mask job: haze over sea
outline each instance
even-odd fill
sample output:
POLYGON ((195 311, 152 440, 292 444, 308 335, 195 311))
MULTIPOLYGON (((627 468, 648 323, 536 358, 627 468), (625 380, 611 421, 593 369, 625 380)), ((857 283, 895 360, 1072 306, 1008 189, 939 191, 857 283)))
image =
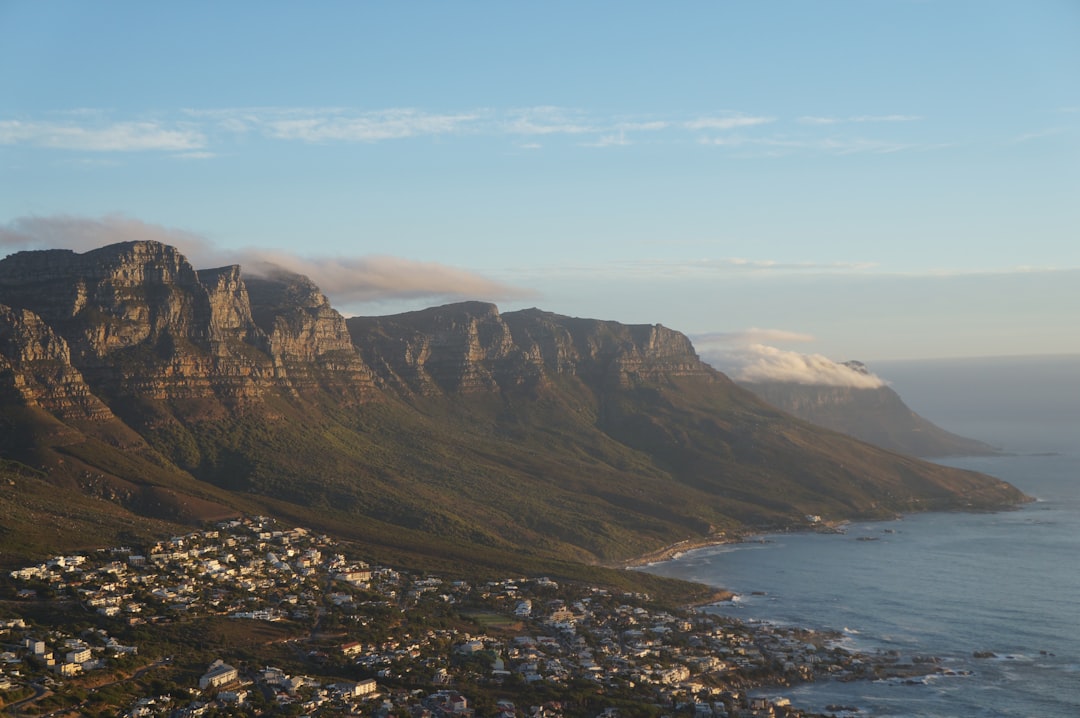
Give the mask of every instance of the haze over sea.
POLYGON ((787 697, 800 707, 824 711, 828 704, 860 707, 859 716, 993 717, 1080 716, 1080 356, 1060 356, 876 363, 870 367, 888 380, 910 407, 946 429, 999 446, 1008 456, 951 458, 942 462, 1002 477, 1039 500, 1018 510, 989 514, 938 513, 910 516, 898 521, 852 524, 845 535, 784 535, 763 537, 766 542, 720 546, 694 551, 646 570, 729 588, 740 594, 739 600, 709 608, 745 620, 762 620, 844 632, 846 645, 865 651, 897 651, 904 655, 936 656, 957 675, 931 677, 916 686, 897 680, 870 682, 827 682, 767 691, 766 695, 787 697), (974 658, 974 652, 994 652, 993 658, 974 658))

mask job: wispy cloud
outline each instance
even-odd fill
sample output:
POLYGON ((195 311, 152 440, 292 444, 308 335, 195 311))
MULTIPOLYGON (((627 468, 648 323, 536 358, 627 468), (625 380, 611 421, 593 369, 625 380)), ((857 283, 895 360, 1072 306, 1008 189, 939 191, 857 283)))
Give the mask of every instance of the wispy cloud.
POLYGON ((163 125, 152 121, 101 123, 96 121, 82 125, 70 122, 7 120, 0 122, 0 144, 9 145, 23 144, 55 149, 101 152, 129 152, 154 150, 169 151, 199 150, 207 145, 207 137, 196 128, 163 125))
POLYGON ((47 119, 0 119, 0 145, 21 145, 62 150, 105 152, 168 151, 176 159, 208 159, 228 153, 227 147, 247 137, 273 142, 294 142, 310 144, 357 144, 399 141, 415 138, 463 136, 501 138, 530 149, 539 149, 538 139, 568 137, 583 147, 616 147, 636 144, 647 134, 650 142, 681 144, 694 140, 702 145, 747 150, 773 155, 809 151, 849 154, 866 152, 885 153, 927 147, 910 142, 852 137, 822 137, 813 133, 816 128, 852 123, 897 123, 922 119, 914 115, 864 115, 841 118, 805 116, 787 123, 787 135, 779 118, 767 115, 733 111, 687 116, 643 116, 607 115, 583 109, 544 105, 512 108, 478 108, 444 113, 406 107, 370 110, 344 107, 266 107, 185 109, 132 120, 113 120, 111 111, 82 108, 66 112, 49 113, 47 119))
POLYGON ((627 146, 633 143, 627 137, 625 132, 621 131, 614 134, 604 135, 595 141, 591 142, 583 142, 581 146, 600 148, 618 146, 627 146))
POLYGON ((626 132, 654 132, 667 129, 672 126, 672 122, 661 120, 655 121, 640 121, 636 122, 630 121, 621 121, 615 124, 615 129, 626 132))
POLYGON ((580 134, 604 131, 605 123, 597 124, 585 112, 552 106, 512 109, 503 118, 496 120, 496 124, 506 133, 522 135, 580 134))
POLYGON ((460 132, 476 120, 476 116, 468 114, 442 115, 425 114, 411 110, 389 110, 383 112, 363 114, 359 116, 313 117, 290 119, 278 119, 267 122, 264 126, 266 133, 275 139, 296 140, 315 143, 328 142, 372 142, 460 132))
POLYGON ((1021 134, 1013 139, 1013 143, 1023 143, 1055 136, 1063 134, 1066 130, 1061 127, 1055 127, 1021 134))
POLYGON ((198 234, 148 223, 121 215, 113 215, 100 218, 62 216, 24 217, 0 226, 0 249, 11 251, 30 249, 61 248, 82 252, 116 242, 155 241, 177 247, 197 269, 238 263, 247 274, 265 275, 281 269, 307 276, 338 306, 357 308, 366 303, 422 298, 447 301, 481 299, 490 301, 531 298, 537 295, 530 290, 505 284, 470 271, 442 264, 388 256, 329 256, 309 255, 252 247, 231 250, 217 246, 198 234))
POLYGON ((684 122, 683 126, 691 130, 727 130, 766 124, 774 122, 776 118, 763 116, 750 116, 739 114, 732 114, 708 117, 700 117, 684 122))
POLYGON ((857 137, 829 137, 821 138, 803 137, 799 138, 783 137, 749 137, 738 135, 722 137, 702 138, 699 142, 705 145, 724 147, 753 149, 774 155, 796 152, 817 152, 841 155, 857 154, 862 153, 887 154, 909 150, 925 150, 949 146, 942 144, 924 144, 857 137))
POLYGON ((256 133, 267 138, 315 143, 340 142, 375 142, 470 131, 482 117, 482 112, 430 113, 411 108, 394 108, 372 111, 362 111, 345 108, 303 108, 257 107, 253 108, 207 109, 186 109, 184 114, 196 121, 208 123, 215 131, 234 134, 256 133))
POLYGON ((533 291, 501 283, 470 271, 438 263, 419 261, 398 257, 374 255, 355 257, 306 257, 291 253, 253 249, 245 249, 227 255, 253 273, 271 273, 276 267, 308 276, 335 302, 345 306, 404 299, 435 299, 449 301, 476 299, 492 301, 529 299, 538 296, 533 291))
POLYGON ((841 117, 803 116, 798 119, 798 123, 810 125, 829 125, 853 123, 884 123, 911 122, 923 120, 923 116, 913 115, 892 114, 888 115, 864 115, 841 117))

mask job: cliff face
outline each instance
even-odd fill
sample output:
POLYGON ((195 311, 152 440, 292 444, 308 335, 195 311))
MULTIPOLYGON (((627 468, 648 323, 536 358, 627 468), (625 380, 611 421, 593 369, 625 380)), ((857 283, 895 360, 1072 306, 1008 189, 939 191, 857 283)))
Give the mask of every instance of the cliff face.
POLYGON ((715 373, 700 361, 689 340, 685 335, 659 325, 623 325, 615 322, 565 317, 533 309, 505 315, 516 339, 550 371, 560 374, 592 376, 614 385, 628 387, 639 381, 651 381, 661 377, 714 377, 715 373))
POLYGON ((370 386, 370 376, 349 344, 342 319, 312 285, 301 278, 257 281, 260 297, 273 295, 273 287, 303 287, 302 291, 282 290, 285 301, 253 303, 238 266, 196 271, 175 248, 153 242, 127 242, 80 254, 64 250, 21 252, 0 261, 0 301, 33 311, 68 342, 74 365, 81 369, 90 385, 104 397, 134 396, 163 401, 211 398, 231 405, 263 396, 267 391, 279 389, 296 394, 322 387, 317 376, 320 365, 348 373, 350 396, 358 396, 370 386))
POLYGON ((282 272, 268 278, 254 277, 245 279, 250 300, 251 314, 260 340, 272 358, 278 376, 286 378, 295 391, 314 386, 334 390, 339 397, 356 400, 368 395, 373 388, 373 376, 352 344, 344 317, 331 307, 329 301, 310 280, 300 275, 282 272))
POLYGON ((79 371, 72 366, 67 344, 33 313, 0 305, 0 397, 31 407, 40 408, 66 421, 113 419, 112 412, 91 391, 79 371))
POLYGON ((478 302, 469 302, 385 317, 354 317, 346 320, 352 339, 368 364, 374 368, 384 385, 401 394, 415 393, 424 396, 459 393, 464 394, 492 391, 543 382, 538 363, 516 344, 509 328, 494 305, 478 302))
POLYGON ((664 376, 712 376, 711 370, 701 363, 686 336, 659 325, 623 325, 613 322, 571 318, 531 309, 501 315, 493 304, 467 302, 385 317, 356 317, 346 320, 354 343, 384 384, 400 392, 425 395, 538 389, 559 376, 574 376, 623 387, 664 376))

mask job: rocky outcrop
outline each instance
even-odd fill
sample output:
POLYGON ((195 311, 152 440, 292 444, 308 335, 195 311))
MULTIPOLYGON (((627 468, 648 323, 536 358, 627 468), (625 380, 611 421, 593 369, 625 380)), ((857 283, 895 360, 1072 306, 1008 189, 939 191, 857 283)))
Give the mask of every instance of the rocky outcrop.
POLYGON ((616 322, 566 317, 534 309, 529 309, 504 315, 519 345, 531 356, 537 357, 549 371, 561 374, 593 376, 621 386, 628 386, 638 381, 651 381, 662 375, 669 377, 686 376, 713 377, 716 373, 700 361, 690 341, 685 335, 660 325, 624 325, 616 322))
POLYGON ((0 261, 0 301, 34 312, 68 342, 74 364, 103 398, 134 397, 163 401, 209 399, 233 405, 261 397, 269 391, 283 390, 295 396, 330 388, 345 396, 360 397, 371 387, 371 377, 349 340, 343 319, 310 282, 297 276, 255 280, 257 301, 253 303, 239 266, 196 271, 175 248, 155 242, 126 242, 79 254, 66 250, 20 252, 0 261))
POLYGON ((315 385, 334 390, 342 397, 362 398, 373 389, 373 375, 353 346, 344 317, 330 306, 329 301, 308 278, 292 273, 278 272, 265 277, 250 277, 245 280, 251 304, 251 316, 280 377, 287 378, 290 386, 301 389, 315 385))
POLYGON ((79 371, 72 366, 68 345, 32 312, 0 305, 0 396, 2 401, 11 401, 44 410, 64 420, 104 420, 113 418, 112 412, 91 391, 79 371))
POLYGON ((536 389, 557 376, 578 376, 624 387, 661 376, 715 376, 699 359, 686 335, 658 325, 624 325, 614 322, 566 317, 534 309, 501 314, 492 303, 466 302, 386 317, 354 317, 346 320, 355 345, 386 386, 422 395, 536 389))
POLYGON ((267 373, 268 357, 237 357, 237 334, 242 336, 240 298, 227 291, 227 277, 216 276, 212 293, 200 282, 198 274, 175 248, 153 242, 130 242, 109 246, 83 254, 62 250, 17 253, 0 262, 0 300, 35 312, 64 337, 71 348, 73 363, 81 369, 94 389, 104 396, 132 395, 162 400, 199 398, 208 395, 254 395, 258 387, 240 379, 267 373))
POLYGON ((467 302, 385 317, 354 317, 347 320, 352 340, 368 364, 374 368, 383 384, 399 392, 429 396, 442 393, 472 393, 538 385, 543 379, 537 357, 516 344, 510 329, 494 305, 480 302, 467 302))

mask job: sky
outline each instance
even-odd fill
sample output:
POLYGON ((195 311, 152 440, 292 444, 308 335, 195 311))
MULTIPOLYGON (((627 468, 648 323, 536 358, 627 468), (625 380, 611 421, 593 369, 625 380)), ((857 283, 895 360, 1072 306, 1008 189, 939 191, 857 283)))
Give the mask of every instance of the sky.
POLYGON ((153 239, 177 245, 198 269, 238 262, 250 273, 273 263, 311 276, 344 315, 386 314, 467 299, 494 301, 503 312, 534 306, 562 314, 668 326, 691 335, 703 355, 790 352, 842 361, 1080 353, 1080 1, 856 0, 644 3, 640 2, 85 2, 0 0, 0 254, 55 246, 82 251, 116 241, 153 239))

